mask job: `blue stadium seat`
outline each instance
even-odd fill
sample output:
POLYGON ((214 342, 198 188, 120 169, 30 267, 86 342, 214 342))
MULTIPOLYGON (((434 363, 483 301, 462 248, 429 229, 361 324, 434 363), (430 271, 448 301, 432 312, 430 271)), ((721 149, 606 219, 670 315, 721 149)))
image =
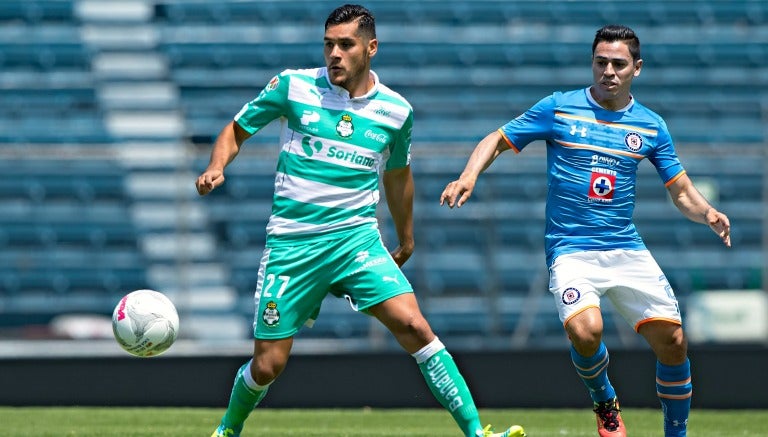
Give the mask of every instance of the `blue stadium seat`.
POLYGON ((15 44, 3 44, 0 53, 0 66, 5 70, 29 69, 46 71, 57 70, 89 71, 91 67, 91 60, 92 54, 86 46, 78 42, 59 42, 48 44, 33 44, 29 43, 15 44))
POLYGON ((75 18, 74 14, 73 1, 67 0, 5 0, 0 11, 0 23, 5 22, 15 22, 19 21, 32 24, 43 23, 66 22, 73 22, 75 18))

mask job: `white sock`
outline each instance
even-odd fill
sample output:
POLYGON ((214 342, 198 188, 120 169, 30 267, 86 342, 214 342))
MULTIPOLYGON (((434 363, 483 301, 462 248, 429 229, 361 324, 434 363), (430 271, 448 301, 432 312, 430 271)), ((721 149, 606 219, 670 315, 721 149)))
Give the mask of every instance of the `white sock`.
POLYGON ((430 343, 425 346, 415 353, 410 354, 415 358, 417 363, 420 364, 425 362, 434 355, 441 350, 445 349, 444 344, 440 341, 437 335, 430 343))
POLYGON ((242 375, 245 383, 247 387, 254 391, 262 391, 266 389, 273 381, 263 386, 258 384, 253 378, 251 373, 250 368, 252 364, 252 360, 250 360, 247 367, 243 370, 242 375))

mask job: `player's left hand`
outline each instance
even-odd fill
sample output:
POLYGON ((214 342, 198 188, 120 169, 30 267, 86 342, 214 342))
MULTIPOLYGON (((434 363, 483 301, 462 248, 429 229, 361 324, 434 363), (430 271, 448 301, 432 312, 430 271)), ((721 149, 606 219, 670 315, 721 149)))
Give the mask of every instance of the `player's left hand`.
POLYGON ((413 252, 413 246, 408 247, 400 245, 390 253, 396 263, 401 268, 405 263, 411 256, 413 252))
POLYGON ((722 240, 727 247, 731 247, 730 230, 730 223, 728 217, 714 208, 710 208, 706 215, 707 224, 722 240))

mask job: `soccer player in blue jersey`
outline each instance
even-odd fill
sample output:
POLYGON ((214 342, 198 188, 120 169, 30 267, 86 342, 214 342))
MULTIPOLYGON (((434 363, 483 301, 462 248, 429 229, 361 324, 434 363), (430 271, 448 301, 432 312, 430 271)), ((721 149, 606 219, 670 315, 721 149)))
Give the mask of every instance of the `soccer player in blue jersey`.
POLYGON ((547 148, 548 186, 545 235, 546 257, 550 273, 549 288, 570 341, 572 362, 593 400, 599 436, 622 437, 626 435, 615 390, 608 379, 608 352, 602 340, 603 324, 600 309, 600 297, 607 296, 620 313, 649 344, 656 356, 656 387, 663 411, 665 436, 685 436, 692 392, 691 374, 679 308, 671 287, 639 236, 632 221, 637 167, 646 157, 655 167, 677 208, 690 220, 707 225, 730 247, 730 226, 728 217, 710 204, 694 186, 677 157, 670 134, 662 118, 638 102, 630 92, 632 81, 641 73, 640 43, 635 33, 625 26, 611 25, 597 30, 592 47, 593 84, 589 88, 553 94, 541 100, 524 113, 488 135, 476 146, 459 178, 447 184, 439 203, 460 208, 471 196, 478 177, 502 152, 512 149, 516 154, 535 140, 545 140, 547 148))
POLYGON ((197 190, 202 196, 224 183, 224 169, 237 155, 244 141, 274 120, 280 119, 282 126, 272 211, 267 227, 267 240, 256 283, 253 357, 237 371, 227 410, 212 437, 232 437, 240 435, 244 422, 285 367, 293 344, 293 337, 304 324, 311 324, 319 314, 321 303, 329 293, 348 300, 354 309, 374 316, 389 329, 402 347, 413 356, 435 398, 453 417, 465 437, 525 437, 522 427, 515 425, 498 434, 491 431, 489 426, 483 428, 469 388, 452 358, 421 313, 411 285, 399 268, 413 253, 413 180, 409 164, 413 110, 405 99, 381 83, 369 65, 378 48, 373 15, 360 5, 344 5, 334 10, 326 20, 324 40, 325 68, 286 70, 274 77, 254 100, 246 104, 217 137, 207 168, 196 180, 197 190), (387 202, 400 244, 390 255, 381 240, 376 214, 380 170, 387 202))

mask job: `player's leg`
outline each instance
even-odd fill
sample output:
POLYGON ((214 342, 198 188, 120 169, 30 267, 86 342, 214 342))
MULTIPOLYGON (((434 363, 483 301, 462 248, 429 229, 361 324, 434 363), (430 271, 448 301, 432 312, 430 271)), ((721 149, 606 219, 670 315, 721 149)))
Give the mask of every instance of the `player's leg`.
POLYGON ((275 340, 254 340, 254 357, 238 369, 232 389, 227 409, 217 430, 213 433, 212 437, 229 437, 239 435, 245 421, 251 412, 265 396, 271 384, 282 372, 287 362, 293 342, 292 338, 275 340))
POLYGON ((428 386, 442 406, 447 409, 467 437, 484 436, 516 437, 525 436, 521 427, 510 428, 506 433, 496 434, 482 429, 476 407, 466 383, 451 356, 433 332, 420 310, 411 285, 391 256, 382 242, 378 231, 373 230, 368 232, 357 232, 345 241, 348 255, 331 264, 340 267, 335 271, 336 278, 332 283, 332 293, 347 298, 354 309, 368 313, 378 318, 393 334, 402 347, 415 358, 428 386))
POLYGON ((609 354, 605 345, 602 341, 603 323, 600 308, 590 307, 570 318, 565 325, 565 329, 571 342, 571 357, 577 373, 588 389, 594 403, 604 402, 613 399, 616 395, 615 391, 608 378, 609 354))
POLYGON ((512 437, 525 437, 523 429, 518 426, 511 427, 502 433, 494 434, 489 428, 483 429, 480 420, 479 415, 470 391, 452 356, 448 352, 445 347, 432 331, 430 326, 420 311, 414 294, 409 292, 392 297, 370 308, 370 313, 379 319, 392 333, 404 349, 414 357, 430 390, 438 401, 452 416, 467 437, 487 436, 512 437))
POLYGON ((288 360, 293 343, 293 337, 308 320, 316 317, 323 298, 327 294, 328 286, 324 265, 326 259, 325 244, 308 244, 299 246, 266 248, 257 274, 259 278, 254 296, 255 312, 253 327, 254 345, 253 358, 238 370, 227 409, 217 430, 212 436, 238 436, 247 417, 254 408, 265 396, 270 385, 282 372, 288 360))
POLYGON ((664 431, 666 437, 679 437, 686 436, 687 424, 690 409, 692 393, 692 387, 690 365, 687 355, 687 347, 682 327, 678 324, 665 321, 653 321, 641 325, 638 332, 647 340, 657 357, 656 374, 656 382, 657 394, 661 402, 664 415, 664 431))
POLYGON ((600 306, 601 291, 610 285, 611 277, 604 273, 596 258, 606 256, 605 252, 597 256, 593 251, 563 255, 557 258, 550 269, 550 291, 554 297, 559 316, 571 342, 571 359, 578 375, 587 388, 593 403, 599 434, 603 436, 624 436, 626 432, 620 414, 620 410, 615 391, 608 377, 609 353, 602 340, 603 322, 600 306))
POLYGON ((567 321, 565 328, 571 342, 571 358, 577 373, 588 389, 593 402, 598 428, 599 436, 624 436, 626 432, 620 413, 620 408, 615 391, 608 377, 609 355, 606 347, 602 340, 603 325, 602 318, 599 308, 590 307, 573 316, 567 321))
POLYGON ((657 356, 656 385, 664 416, 665 436, 685 436, 692 392, 690 368, 687 357, 687 346, 683 331, 679 307, 672 288, 654 259, 647 251, 627 251, 623 255, 625 260, 621 269, 624 284, 609 295, 615 307, 622 315, 649 344, 657 356))

